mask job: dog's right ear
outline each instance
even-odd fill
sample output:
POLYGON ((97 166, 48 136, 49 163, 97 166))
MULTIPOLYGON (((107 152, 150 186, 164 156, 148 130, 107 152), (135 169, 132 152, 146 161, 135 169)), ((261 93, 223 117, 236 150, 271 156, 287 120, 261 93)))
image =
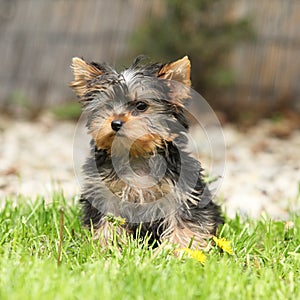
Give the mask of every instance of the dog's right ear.
POLYGON ((74 80, 70 83, 70 87, 74 90, 79 97, 82 97, 88 90, 88 85, 90 81, 103 74, 105 70, 101 70, 100 66, 94 63, 88 63, 83 60, 83 59, 76 57, 75 56, 72 60, 72 65, 74 77, 74 80))

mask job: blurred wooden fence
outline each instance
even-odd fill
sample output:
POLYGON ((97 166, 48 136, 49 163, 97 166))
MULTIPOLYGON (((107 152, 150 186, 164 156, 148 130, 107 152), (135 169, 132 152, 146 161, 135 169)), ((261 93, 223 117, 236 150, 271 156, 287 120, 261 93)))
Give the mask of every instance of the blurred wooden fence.
MULTIPOLYGON (((159 0, 72 0, 0 0, 0 55, 1 59, 0 78, 0 106, 5 106, 11 101, 21 101, 25 99, 38 108, 63 102, 73 97, 67 85, 72 77, 69 67, 73 56, 80 56, 98 61, 107 61, 113 64, 122 56, 126 54, 129 36, 142 20, 151 17, 151 12, 159 7, 159 0)), ((237 0, 230 14, 231 18, 239 18, 250 15, 257 32, 257 40, 249 44, 237 45, 231 56, 230 62, 238 80, 227 100, 229 105, 242 103, 251 108, 255 104, 267 104, 271 107, 283 101, 300 109, 300 0, 237 0)))
POLYGON ((77 56, 83 57, 89 60, 106 61, 113 63, 124 53, 129 35, 136 26, 140 18, 150 6, 152 1, 126 0, 21 0, 0 0, 0 55, 1 59, 0 78, 0 104, 4 105, 11 101, 19 101, 23 99, 32 103, 34 108, 60 103, 73 96, 67 85, 72 78, 70 66, 72 57, 77 56))
MULTIPOLYGON (((237 105, 238 110, 240 105, 250 110, 254 109, 271 110, 274 108, 286 108, 295 109, 300 113, 300 0, 237 0, 232 13, 232 18, 238 18, 249 16, 255 29, 257 36, 256 41, 242 45, 237 45, 231 56, 231 65, 236 74, 237 84, 233 87, 230 97, 232 103, 237 105)), ((228 99, 227 105, 231 104, 229 99, 228 99)))

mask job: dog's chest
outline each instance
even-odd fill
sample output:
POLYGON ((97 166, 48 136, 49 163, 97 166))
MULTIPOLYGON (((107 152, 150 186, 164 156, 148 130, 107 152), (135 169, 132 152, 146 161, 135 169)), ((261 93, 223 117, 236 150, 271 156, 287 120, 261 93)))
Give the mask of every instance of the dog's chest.
POLYGON ((172 180, 171 180, 165 176, 166 172, 166 167, 163 163, 160 158, 152 158, 148 160, 140 160, 136 159, 121 163, 118 166, 114 166, 114 176, 106 176, 104 180, 106 185, 115 195, 119 197, 121 201, 127 201, 133 203, 149 203, 160 200, 171 191, 174 187, 172 180))

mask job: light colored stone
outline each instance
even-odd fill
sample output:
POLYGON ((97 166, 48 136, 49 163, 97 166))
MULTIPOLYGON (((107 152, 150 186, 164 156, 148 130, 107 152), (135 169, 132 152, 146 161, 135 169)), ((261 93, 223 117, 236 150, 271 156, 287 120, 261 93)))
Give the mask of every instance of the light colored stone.
MULTIPOLYGON (((257 217, 264 212, 275 218, 287 218, 290 210, 300 210, 299 184, 300 180, 300 131, 295 131, 286 139, 279 139, 269 134, 273 126, 271 122, 265 120, 243 133, 231 124, 223 127, 226 149, 225 169, 223 173, 224 166, 222 145, 217 140, 214 158, 210 157, 211 153, 204 135, 194 132, 199 151, 198 155, 205 168, 217 172, 216 176, 222 176, 212 187, 217 191, 216 197, 221 200, 225 211, 232 217, 237 213, 257 217)), ((15 196, 21 194, 26 196, 35 197, 41 195, 51 202, 53 191, 63 191, 68 198, 78 195, 80 191, 78 180, 80 176, 80 167, 83 163, 89 147, 83 124, 77 127, 77 135, 74 143, 74 136, 76 124, 72 122, 58 121, 47 115, 34 122, 24 121, 15 121, 7 118, 1 119, 0 142, 0 199, 4 200, 6 196, 15 196)), ((214 135, 213 130, 207 134, 214 135)))

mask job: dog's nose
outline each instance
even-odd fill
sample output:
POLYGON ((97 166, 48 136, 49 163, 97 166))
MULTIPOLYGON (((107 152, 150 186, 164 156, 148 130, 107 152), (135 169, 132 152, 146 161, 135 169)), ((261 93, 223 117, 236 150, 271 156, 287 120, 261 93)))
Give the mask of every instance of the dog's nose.
POLYGON ((124 121, 118 120, 114 120, 111 122, 111 126, 114 131, 116 131, 120 130, 121 126, 122 128, 123 122, 124 121))

